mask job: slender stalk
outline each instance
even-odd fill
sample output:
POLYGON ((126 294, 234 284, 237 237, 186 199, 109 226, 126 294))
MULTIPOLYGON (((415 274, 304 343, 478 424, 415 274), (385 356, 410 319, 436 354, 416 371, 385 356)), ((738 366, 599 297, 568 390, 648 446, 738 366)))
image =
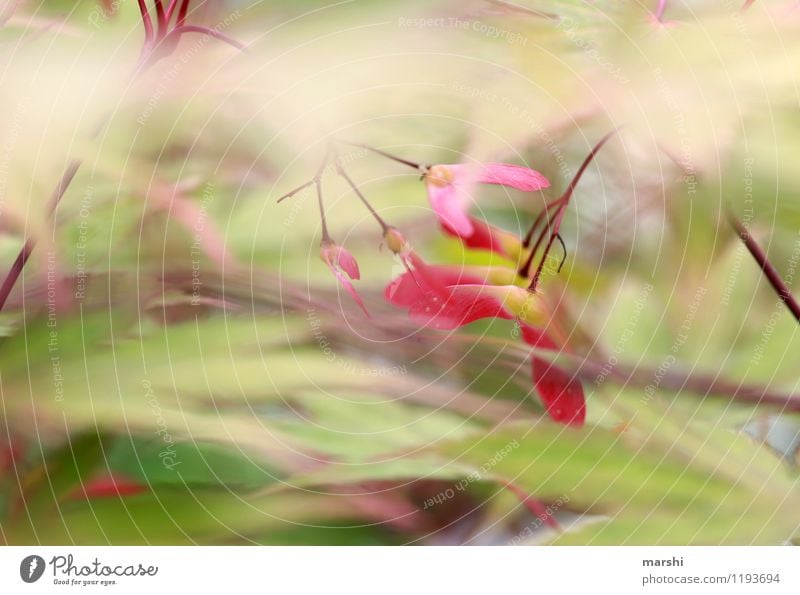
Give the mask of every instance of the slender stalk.
POLYGON ((538 227, 540 223, 546 219, 545 226, 539 236, 533 247, 529 251, 529 253, 523 265, 519 268, 518 273, 521 277, 528 278, 534 257, 540 246, 551 225, 551 220, 549 211, 552 207, 561 205, 563 201, 559 198, 546 205, 542 212, 539 215, 524 238, 523 245, 525 248, 529 248, 531 239, 533 234, 538 227))
POLYGON ((413 168, 424 172, 426 168, 420 164, 414 162, 394 155, 379 149, 364 144, 344 141, 337 141, 337 142, 351 146, 362 148, 370 151, 389 159, 413 168))
POLYGON ((293 196, 310 185, 320 182, 326 166, 329 160, 331 149, 330 145, 326 149, 324 156, 317 171, 312 179, 304 183, 278 198, 276 202, 279 203, 293 196))
POLYGON ((572 195, 583 174, 598 152, 611 137, 617 133, 619 129, 615 128, 598 141, 589 154, 584 160, 575 176, 573 178, 561 198, 562 201, 568 202, 572 195))
POLYGON ((566 246, 560 234, 556 232, 555 237, 559 242, 563 252, 563 255, 556 273, 560 273, 566 260, 567 256, 567 251, 566 246))
MULTIPOLYGON (((532 240, 533 235, 540 224, 545 218, 549 214, 549 210, 555 206, 557 206, 562 202, 563 198, 558 198, 550 203, 546 204, 544 208, 540 213, 526 234, 523 240, 523 246, 528 248, 532 240)), ((547 222, 546 226, 549 226, 549 217, 547 217, 547 222)))
POLYGON ((331 241, 327 226, 326 217, 322 198, 321 179, 314 181, 316 187, 316 191, 317 195, 320 214, 322 233, 322 242, 325 243, 331 241))
MULTIPOLYGON (((558 203, 558 209, 551 224, 549 221, 539 238, 529 257, 531 261, 546 233, 549 238, 529 287, 530 291, 535 292, 542 272, 548 256, 554 242, 559 233, 561 223, 575 189, 589 165, 602 147, 619 129, 615 128, 599 140, 584 160, 563 194, 554 204, 558 203)), ((529 271, 530 264, 526 263, 524 271, 526 277, 529 271)))
POLYGON ((381 227, 383 232, 386 233, 390 227, 375 210, 349 176, 341 166, 337 159, 336 163, 337 173, 346 180, 358 197, 381 227))
POLYGON ((279 203, 293 196, 302 190, 315 183, 315 179, 313 179, 299 186, 287 193, 278 198, 276 202, 279 203))
POLYGON ((330 242, 332 241, 329 234, 327 224, 323 201, 322 194, 322 179, 325 168, 329 160, 330 154, 330 147, 328 147, 321 163, 312 181, 315 185, 320 213, 322 236, 322 243, 330 242))
POLYGON ((557 212, 552 226, 549 230, 549 238, 533 277, 529 289, 531 292, 535 292, 542 272, 546 263, 548 256, 556 237, 559 237, 558 231, 566 211, 567 203, 564 203, 557 212))
POLYGON ((782 301, 793 315, 798 323, 800 323, 800 305, 793 296, 789 288, 781 278, 778 272, 769 260, 767 255, 754 239, 747 229, 729 209, 728 211, 728 220, 731 226, 739 236, 763 272, 768 281, 782 301))

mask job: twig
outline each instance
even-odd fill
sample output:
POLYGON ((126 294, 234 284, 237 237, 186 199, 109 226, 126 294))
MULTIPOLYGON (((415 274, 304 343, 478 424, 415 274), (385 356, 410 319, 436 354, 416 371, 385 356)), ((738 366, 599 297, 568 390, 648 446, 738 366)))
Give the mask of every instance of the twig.
POLYGON ((728 209, 728 220, 764 273, 765 276, 781 300, 792 313, 799 324, 800 322, 800 305, 793 296, 789 288, 781 278, 778 272, 769 260, 767 255, 754 239, 740 220, 728 209))
MULTIPOLYGON (((29 238, 25 242, 21 250, 3 282, 2 286, 0 286, 0 310, 2 310, 10 294, 30 256, 35 246, 35 239, 29 238)), ((55 210, 75 176, 82 162, 81 160, 74 160, 69 165, 52 195, 48 204, 48 214, 52 214, 55 210)))
POLYGON ((418 163, 402 158, 368 145, 360 143, 345 141, 341 140, 337 140, 338 143, 364 149, 372 152, 399 163, 421 171, 425 170, 424 166, 418 163))

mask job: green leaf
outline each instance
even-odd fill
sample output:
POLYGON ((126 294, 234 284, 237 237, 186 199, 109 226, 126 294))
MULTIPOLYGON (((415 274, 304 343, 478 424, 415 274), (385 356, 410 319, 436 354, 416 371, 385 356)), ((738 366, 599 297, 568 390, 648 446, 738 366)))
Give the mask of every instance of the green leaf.
POLYGON ((167 444, 162 441, 146 440, 139 438, 117 438, 109 453, 108 466, 110 471, 151 486, 177 485, 216 486, 225 486, 237 489, 260 487, 270 484, 278 479, 280 473, 269 468, 264 461, 257 460, 245 453, 213 444, 182 442, 167 444))

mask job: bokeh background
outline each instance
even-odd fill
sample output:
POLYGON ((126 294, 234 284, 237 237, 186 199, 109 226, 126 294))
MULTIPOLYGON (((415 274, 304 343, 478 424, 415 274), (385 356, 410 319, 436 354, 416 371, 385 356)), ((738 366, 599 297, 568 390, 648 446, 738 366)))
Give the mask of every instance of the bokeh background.
MULTIPOLYGON (((173 54, 135 74, 144 32, 136 2, 6 0, 0 28, 0 260, 3 276, 27 237, 37 245, 0 318, 0 542, 8 544, 779 544, 797 539, 800 514, 797 480, 800 334, 794 321, 725 220, 728 207, 749 227, 789 286, 800 274, 800 115, 800 8, 794 0, 754 2, 669 1, 658 19, 658 2, 618 1, 194 1, 188 22, 214 28, 247 46, 246 53, 200 34, 186 34, 173 54), (381 244, 380 231, 346 185, 331 172, 323 178, 331 234, 358 258, 370 319, 348 300, 319 258, 320 224, 313 188, 277 205, 276 198, 313 176, 330 137, 369 144, 424 164, 507 160, 547 174, 553 186, 538 194, 483 188, 473 212, 508 230, 523 233, 547 200, 558 197, 595 141, 614 127, 621 127, 581 180, 562 228, 568 255, 562 274, 545 279, 542 292, 574 353, 558 362, 581 376, 587 396, 587 425, 567 429, 548 420, 531 385, 530 351, 513 336, 509 322, 478 322, 451 333, 416 328, 383 300, 383 286, 404 268, 381 244), (71 162, 81 163, 54 215, 47 209, 51 194, 71 162)), ((343 153, 348 172, 386 220, 399 227, 429 262, 487 265, 493 258, 441 235, 418 174, 354 148, 343 153)))

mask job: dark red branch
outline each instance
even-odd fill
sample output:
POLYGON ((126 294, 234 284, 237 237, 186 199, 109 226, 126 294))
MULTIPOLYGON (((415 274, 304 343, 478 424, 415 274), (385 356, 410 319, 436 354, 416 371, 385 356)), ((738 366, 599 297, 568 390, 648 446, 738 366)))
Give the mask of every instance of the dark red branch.
POLYGON ((599 151, 612 136, 618 132, 618 129, 614 129, 608 133, 598 141, 589 154, 584 160, 575 176, 573 178, 561 198, 565 202, 569 201, 576 187, 585 171, 599 151))
POLYGON ((179 0, 170 0, 170 2, 166 9, 165 14, 166 21, 169 22, 176 7, 177 7, 178 1, 179 0))
POLYGON ((176 26, 183 26, 186 20, 187 15, 190 2, 190 0, 183 0, 178 13, 176 24, 176 26))
POLYGON ((146 5, 145 0, 138 0, 138 3, 142 18, 143 24, 145 31, 145 44, 151 42, 154 38, 154 34, 153 25, 146 5))
POLYGON ((767 255, 754 239, 740 220, 730 211, 728 211, 728 220, 730 224, 739 236, 763 272, 765 276, 781 300, 791 312, 794 316, 796 320, 800 323, 800 305, 793 296, 789 288, 781 278, 778 272, 769 260, 767 255))
MULTIPOLYGON (((35 239, 29 238, 25 242, 21 250, 3 282, 2 286, 0 286, 0 310, 2 310, 8 298, 31 254, 35 246, 35 239)), ((52 214, 55 210, 67 189, 73 180, 81 164, 81 160, 74 160, 69 165, 56 188, 53 192, 48 203, 48 213, 52 214)))
POLYGON ((166 22, 166 16, 162 2, 162 0, 154 0, 157 21, 158 27, 159 32, 165 31, 167 23, 166 22))
POLYGON ((31 240, 27 240, 24 244, 22 249, 15 260, 0 289, 0 311, 3 308, 33 250, 35 243, 31 240))
MULTIPOLYGON (((526 234, 523 240, 523 245, 526 249, 529 247, 533 237, 533 235, 540 224, 545 218, 551 208, 558 205, 562 202, 563 198, 558 198, 550 203, 546 204, 544 209, 540 213, 526 234)), ((546 227, 549 226, 549 216, 547 219, 546 227)))
MULTIPOLYGON (((559 233, 561 223, 575 189, 589 165, 602 147, 619 130, 615 128, 599 140, 584 160, 563 194, 557 201, 558 208, 552 222, 548 222, 531 252, 529 259, 532 263, 533 256, 538 249, 545 236, 549 238, 533 277, 529 290, 533 292, 536 288, 550 251, 559 233)), ((523 271, 527 275, 531 264, 527 263, 523 271)))
POLYGON ((523 240, 523 247, 529 248, 534 233, 543 220, 545 225, 537 240, 534 245, 530 250, 527 258, 524 263, 519 269, 519 275, 528 278, 534 257, 552 224, 553 220, 550 216, 550 209, 555 206, 560 207, 563 203, 563 197, 562 197, 546 205, 533 224, 523 240))

